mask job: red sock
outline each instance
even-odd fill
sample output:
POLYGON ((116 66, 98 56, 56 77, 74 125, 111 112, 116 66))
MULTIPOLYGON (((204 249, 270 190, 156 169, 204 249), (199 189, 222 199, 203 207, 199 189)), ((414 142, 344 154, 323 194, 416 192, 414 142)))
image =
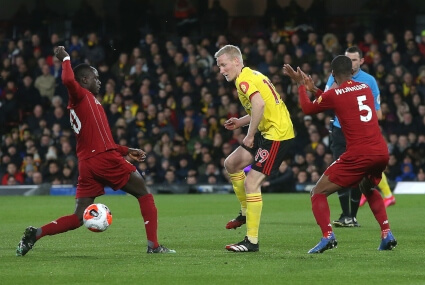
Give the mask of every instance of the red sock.
POLYGON ((81 226, 80 221, 77 215, 75 214, 71 214, 73 215, 64 216, 41 227, 41 233, 38 237, 37 235, 37 240, 47 235, 53 235, 69 231, 69 230, 73 230, 80 227, 81 226))
POLYGON ((312 210, 317 223, 320 227, 323 235, 323 237, 327 237, 333 232, 332 227, 330 223, 330 211, 327 199, 327 196, 324 194, 314 194, 311 198, 312 206, 312 210))
POLYGON ((376 189, 365 195, 367 199, 369 206, 381 228, 381 231, 386 231, 390 229, 386 211, 384 203, 381 195, 376 189))
POLYGON ((138 198, 139 204, 141 211, 142 216, 144 220, 145 228, 146 233, 149 246, 155 248, 159 246, 157 238, 157 224, 158 226, 157 217, 157 209, 152 194, 148 194, 138 198))

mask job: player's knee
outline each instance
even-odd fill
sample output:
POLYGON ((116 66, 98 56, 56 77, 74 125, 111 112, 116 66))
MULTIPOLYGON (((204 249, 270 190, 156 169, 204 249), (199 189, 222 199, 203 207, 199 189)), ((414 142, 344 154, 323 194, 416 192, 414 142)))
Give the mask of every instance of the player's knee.
POLYGON ((225 168, 227 172, 231 174, 236 172, 234 165, 234 163, 232 163, 232 161, 230 157, 227 157, 224 162, 224 168, 225 168))
POLYGON ((313 196, 315 194, 323 194, 327 196, 328 196, 333 193, 328 189, 324 187, 321 187, 317 185, 315 186, 314 186, 310 192, 310 195, 313 196))

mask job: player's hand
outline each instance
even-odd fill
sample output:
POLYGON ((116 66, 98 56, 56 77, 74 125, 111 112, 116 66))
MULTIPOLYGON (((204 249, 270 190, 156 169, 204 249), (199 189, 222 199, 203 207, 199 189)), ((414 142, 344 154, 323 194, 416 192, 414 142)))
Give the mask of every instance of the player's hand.
POLYGON ((296 72, 289 64, 284 64, 283 69, 284 75, 286 75, 288 76, 298 84, 300 85, 304 84, 304 80, 302 75, 301 72, 302 72, 300 68, 298 67, 296 72))
POLYGON ((128 156, 132 159, 136 161, 141 162, 145 160, 146 158, 146 154, 143 150, 139 149, 129 148, 128 152, 128 156))
POLYGON ((254 136, 247 135, 247 137, 246 135, 244 139, 243 138, 242 144, 251 149, 252 147, 253 149, 254 143, 254 136))
POLYGON ((54 48, 54 53, 57 58, 62 62, 65 57, 69 56, 69 55, 66 51, 64 46, 59 46, 54 48))
POLYGON ((306 74, 302 71, 301 72, 302 77, 303 75, 304 84, 307 90, 311 92, 314 92, 315 88, 315 85, 313 80, 311 76, 306 74))
POLYGON ((239 123, 239 119, 234 117, 231 118, 225 121, 223 125, 224 125, 224 127, 228 130, 234 130, 240 127, 239 123))

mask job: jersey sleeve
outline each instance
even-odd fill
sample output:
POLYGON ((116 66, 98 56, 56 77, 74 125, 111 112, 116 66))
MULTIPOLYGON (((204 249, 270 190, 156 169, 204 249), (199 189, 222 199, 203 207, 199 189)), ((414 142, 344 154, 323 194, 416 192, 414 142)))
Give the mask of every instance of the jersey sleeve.
POLYGON ((300 103, 303 113, 308 114, 316 114, 332 108, 332 99, 333 89, 330 90, 323 93, 316 99, 312 102, 310 100, 307 94, 306 89, 304 85, 300 85, 298 91, 299 91, 299 95, 300 103))
POLYGON ((72 71, 70 60, 66 60, 62 62, 62 69, 63 67, 62 76, 62 81, 63 83, 66 87, 68 91, 69 95, 69 100, 71 104, 75 104, 81 100, 84 96, 84 92, 82 92, 82 88, 79 83, 75 80, 73 69, 72 71))
POLYGON ((238 85, 238 88, 245 97, 250 101, 251 101, 252 96, 253 96, 258 93, 259 93, 259 91, 258 89, 252 81, 244 79, 245 80, 241 80, 238 85))

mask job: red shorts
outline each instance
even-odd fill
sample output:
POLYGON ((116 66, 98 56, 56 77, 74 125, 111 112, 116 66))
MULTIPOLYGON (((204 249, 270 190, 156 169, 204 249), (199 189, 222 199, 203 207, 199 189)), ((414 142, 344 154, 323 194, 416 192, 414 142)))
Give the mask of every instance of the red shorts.
POLYGON ((385 169, 388 163, 389 155, 364 155, 352 154, 345 152, 331 165, 327 168, 324 174, 328 176, 330 181, 342 187, 357 187, 361 180, 366 177, 376 185, 378 185, 382 177, 382 173, 385 169))
POLYGON ((85 160, 80 161, 78 166, 79 172, 78 183, 76 191, 76 198, 91 197, 97 197, 104 194, 104 187, 108 186, 115 190, 121 189, 128 182, 130 174, 136 170, 135 166, 125 160, 117 151, 113 150, 111 151, 104 152, 85 160))

